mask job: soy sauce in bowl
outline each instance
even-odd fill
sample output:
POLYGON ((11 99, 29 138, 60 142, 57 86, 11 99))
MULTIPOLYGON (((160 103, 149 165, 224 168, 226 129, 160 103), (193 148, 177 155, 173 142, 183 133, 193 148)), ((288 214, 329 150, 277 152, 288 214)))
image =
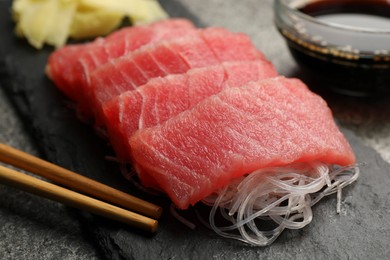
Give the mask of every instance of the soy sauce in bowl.
POLYGON ((282 35, 286 38, 290 51, 299 64, 316 77, 323 78, 322 83, 328 88, 344 94, 361 96, 390 93, 390 2, 385 0, 275 0, 275 22, 282 35))
POLYGON ((323 0, 321 1, 314 1, 305 5, 298 9, 300 11, 310 16, 315 17, 320 21, 327 23, 331 23, 360 28, 390 30, 390 1, 378 0, 365 1, 359 0, 329 0, 327 1, 323 0))

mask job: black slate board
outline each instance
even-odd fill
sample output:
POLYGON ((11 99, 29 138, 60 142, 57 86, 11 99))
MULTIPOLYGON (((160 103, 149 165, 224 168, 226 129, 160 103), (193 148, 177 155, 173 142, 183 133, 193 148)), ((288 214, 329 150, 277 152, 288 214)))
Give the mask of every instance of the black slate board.
MULTIPOLYGON (((390 257, 390 220, 388 216, 390 212, 390 167, 373 150, 362 145, 351 132, 346 131, 347 136, 357 154, 359 160, 368 164, 363 170, 362 176, 357 183, 344 190, 343 196, 342 211, 340 215, 335 214, 335 197, 327 198, 314 208, 314 221, 307 227, 298 231, 285 231, 273 245, 265 248, 251 247, 232 240, 222 239, 201 225, 194 230, 190 230, 175 220, 168 212, 170 202, 164 199, 152 197, 140 192, 129 184, 120 174, 117 166, 104 160, 104 156, 112 154, 107 144, 95 135, 92 128, 79 122, 73 112, 67 106, 67 101, 44 75, 44 68, 48 54, 53 50, 49 47, 37 52, 24 41, 13 36, 13 27, 9 11, 10 1, 0 1, 1 44, 0 49, 0 83, 14 103, 46 158, 55 163, 125 191, 162 205, 165 210, 157 234, 149 235, 111 221, 84 213, 80 213, 80 220, 98 243, 107 258, 112 259, 287 259, 365 259, 369 257, 373 259, 384 259, 390 257)), ((201 24, 179 1, 163 1, 164 6, 173 15, 185 16, 201 24)), ((194 214, 191 210, 183 213, 192 219, 194 214)))

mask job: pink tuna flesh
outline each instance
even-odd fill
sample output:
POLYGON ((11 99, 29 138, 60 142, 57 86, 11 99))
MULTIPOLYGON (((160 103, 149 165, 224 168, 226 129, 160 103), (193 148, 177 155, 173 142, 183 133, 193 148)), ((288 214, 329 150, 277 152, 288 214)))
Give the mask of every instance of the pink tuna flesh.
POLYGON ((189 32, 195 29, 194 25, 188 20, 184 19, 169 19, 146 25, 129 27, 122 29, 111 34, 105 38, 99 38, 92 43, 69 45, 57 50, 49 57, 47 69, 47 74, 56 84, 61 91, 71 99, 79 103, 79 109, 88 114, 91 113, 89 104, 85 99, 85 93, 83 93, 83 85, 89 84, 89 75, 98 67, 106 63, 112 59, 119 57, 135 50, 144 45, 163 40, 184 35, 189 32))
POLYGON ((104 121, 108 131, 110 140, 119 158, 125 160, 129 159, 129 147, 127 141, 136 130, 154 126, 162 123, 174 116, 194 106, 205 98, 210 96, 219 92, 224 88, 240 86, 251 81, 255 81, 266 78, 275 77, 277 73, 271 63, 264 61, 239 61, 237 62, 226 62, 219 65, 190 70, 186 73, 182 74, 170 75, 163 78, 155 78, 151 80, 146 84, 134 90, 126 92, 104 104, 104 121))
POLYGON ((225 61, 242 61, 265 60, 265 56, 257 50, 246 35, 233 33, 221 28, 207 28, 209 29, 199 30, 196 34, 145 46, 127 55, 112 61, 94 71, 91 76, 91 91, 94 107, 97 112, 98 122, 102 121, 100 117, 102 104, 126 91, 133 90, 146 83, 153 78, 166 76, 170 74, 177 74, 184 73, 188 70, 194 68, 198 68, 220 64, 225 61))
POLYGON ((167 193, 174 203, 181 209, 185 209, 209 195, 215 190, 224 186, 236 178, 265 167, 282 166, 296 162, 308 162, 316 160, 330 164, 347 165, 355 162, 355 157, 348 143, 335 124, 330 110, 322 99, 308 90, 306 86, 298 80, 280 77, 271 79, 249 83, 238 88, 229 88, 204 100, 191 109, 187 110, 157 126, 137 131, 130 139, 134 164, 141 180, 145 186, 158 186, 167 193))

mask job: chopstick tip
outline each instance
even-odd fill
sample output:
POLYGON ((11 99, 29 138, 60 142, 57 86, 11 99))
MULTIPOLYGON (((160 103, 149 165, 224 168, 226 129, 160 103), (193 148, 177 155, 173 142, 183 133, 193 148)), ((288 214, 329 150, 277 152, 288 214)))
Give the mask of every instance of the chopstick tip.
POLYGON ((155 220, 152 222, 151 229, 150 231, 153 233, 155 233, 157 231, 158 227, 158 222, 159 221, 155 220))

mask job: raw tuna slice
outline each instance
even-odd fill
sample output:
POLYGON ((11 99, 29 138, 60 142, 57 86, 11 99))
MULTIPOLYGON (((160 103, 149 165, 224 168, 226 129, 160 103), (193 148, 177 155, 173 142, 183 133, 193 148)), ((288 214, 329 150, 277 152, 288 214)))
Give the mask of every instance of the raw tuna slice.
POLYGON ((210 29, 199 30, 198 34, 164 41, 151 45, 144 46, 136 51, 112 61, 100 67, 92 73, 91 78, 90 90, 85 90, 86 93, 90 93, 92 97, 92 105, 96 111, 101 109, 101 104, 128 90, 133 90, 142 85, 147 83, 149 79, 156 77, 162 77, 171 74, 178 74, 183 73, 192 68, 197 68, 215 65, 225 61, 234 61, 265 60, 264 55, 259 52, 252 44, 249 37, 243 34, 233 33, 221 28, 208 28, 210 29))
POLYGON ((167 20, 147 26, 142 26, 134 27, 131 31, 127 30, 121 33, 117 33, 108 37, 107 38, 104 45, 98 45, 91 48, 81 57, 76 65, 76 69, 82 69, 82 73, 81 84, 89 84, 89 76, 96 68, 110 60, 124 55, 137 49, 144 45, 169 39, 188 34, 195 30, 194 26, 190 21, 182 19, 170 19, 172 20, 167 20))
POLYGON ((206 99, 191 109, 183 112, 160 125, 137 131, 130 140, 135 166, 142 182, 146 186, 158 184, 170 197, 179 208, 184 209, 209 195, 215 190, 226 185, 234 179, 264 167, 282 166, 295 162, 307 162, 316 160, 331 164, 347 165, 355 162, 355 157, 348 143, 335 124, 330 110, 322 99, 308 90, 306 86, 298 80, 280 77, 251 83, 238 88, 228 88, 217 94, 206 99))
POLYGON ((184 35, 188 32, 195 29, 194 25, 189 20, 181 19, 170 19, 153 23, 148 25, 128 27, 113 33, 104 39, 100 38, 91 43, 82 45, 81 44, 71 46, 78 52, 69 53, 69 47, 65 47, 54 52, 49 58, 47 70, 48 75, 65 94, 70 98, 77 101, 82 101, 83 97, 79 89, 81 84, 88 84, 90 73, 99 66, 113 59, 135 50, 144 45, 158 41, 184 35))
POLYGON ((237 62, 226 62, 219 65, 189 70, 187 73, 181 74, 170 75, 164 78, 154 78, 144 85, 135 90, 126 92, 104 104, 104 121, 108 131, 110 141, 120 159, 125 160, 129 158, 128 152, 130 148, 127 141, 136 130, 145 128, 157 125, 180 113, 192 107, 207 97, 219 92, 224 88, 240 86, 251 81, 255 81, 266 78, 278 76, 272 64, 267 61, 239 61, 237 62))
POLYGON ((73 88, 69 87, 70 83, 68 82, 76 82, 77 75, 73 71, 75 65, 78 58, 86 52, 90 45, 95 44, 100 44, 103 40, 98 38, 95 42, 87 44, 81 44, 67 45, 57 50, 50 55, 48 61, 46 68, 46 73, 49 78, 54 81, 55 85, 68 97, 75 96, 73 88))

